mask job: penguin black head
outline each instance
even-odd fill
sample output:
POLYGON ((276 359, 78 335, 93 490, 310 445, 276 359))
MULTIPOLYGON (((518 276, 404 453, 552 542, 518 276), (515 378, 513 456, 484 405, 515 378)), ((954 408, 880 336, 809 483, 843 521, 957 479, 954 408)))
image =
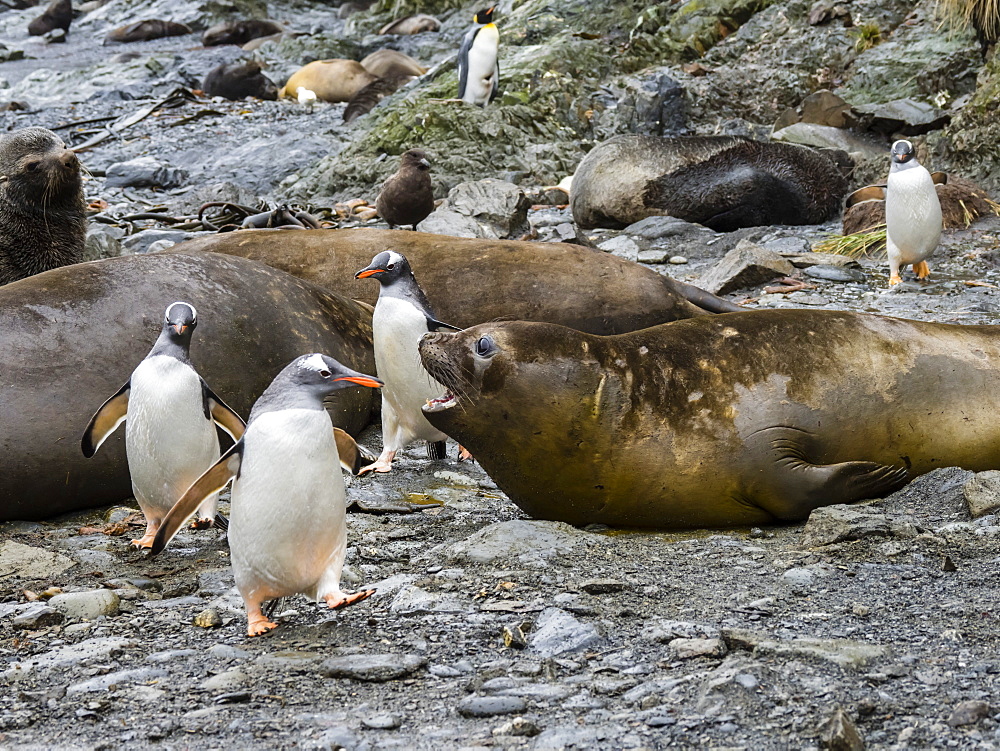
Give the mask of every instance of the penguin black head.
POLYGON ((892 144, 891 153, 891 158, 893 163, 904 164, 915 158, 915 153, 912 144, 907 140, 898 140, 892 144))
POLYGON ((374 277, 383 285, 387 285, 399 279, 412 275, 407 259, 403 255, 393 251, 385 251, 375 256, 369 265, 355 274, 356 279, 374 277))
POLYGON ((163 330, 172 340, 180 342, 190 342, 191 336, 197 325, 197 312, 193 305, 187 302, 179 301, 172 304, 166 309, 163 330))
POLYGON ((279 373, 257 401, 251 411, 250 422, 265 413, 290 409, 323 409, 323 399, 335 391, 355 385, 377 388, 383 385, 380 380, 348 368, 329 356, 319 353, 314 353, 296 358, 279 373))
POLYGON ((402 155, 401 164, 401 168, 406 167, 414 168, 421 171, 426 171, 430 169, 431 165, 428 155, 422 149, 410 149, 402 155))
POLYGON ((493 14, 496 8, 495 5, 486 9, 478 11, 474 16, 474 21, 475 23, 484 25, 493 23, 493 14))

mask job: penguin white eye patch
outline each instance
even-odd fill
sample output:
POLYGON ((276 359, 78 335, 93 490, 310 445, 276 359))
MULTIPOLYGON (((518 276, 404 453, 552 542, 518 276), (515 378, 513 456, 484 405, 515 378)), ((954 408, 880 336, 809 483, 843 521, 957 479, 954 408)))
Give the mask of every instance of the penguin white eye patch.
POLYGON ((178 305, 182 305, 187 307, 191 310, 192 316, 192 321, 197 321, 197 312, 195 308, 192 304, 185 302, 174 302, 166 309, 165 316, 165 320, 169 320, 172 308, 178 305))

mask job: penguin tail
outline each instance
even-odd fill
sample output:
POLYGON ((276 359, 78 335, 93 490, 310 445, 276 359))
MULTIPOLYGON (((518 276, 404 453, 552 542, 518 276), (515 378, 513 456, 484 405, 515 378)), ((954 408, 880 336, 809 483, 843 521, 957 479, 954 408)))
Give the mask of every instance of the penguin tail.
POLYGON ((446 441, 437 441, 435 442, 427 441, 426 446, 428 459, 435 460, 442 460, 446 458, 446 441))
POLYGON ((228 531, 229 527, 229 523, 227 518, 221 514, 217 513, 214 519, 214 526, 219 529, 224 531, 228 531))

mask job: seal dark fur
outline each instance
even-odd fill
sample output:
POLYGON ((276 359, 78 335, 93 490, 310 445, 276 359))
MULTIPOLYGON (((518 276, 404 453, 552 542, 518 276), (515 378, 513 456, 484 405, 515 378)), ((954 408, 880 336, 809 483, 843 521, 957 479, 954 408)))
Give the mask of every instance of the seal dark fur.
POLYGON ((216 24, 205 31, 202 36, 202 42, 205 47, 232 44, 241 46, 254 39, 279 34, 285 31, 282 25, 270 20, 250 19, 251 20, 232 21, 216 24))
POLYGON ((571 189, 571 204, 574 218, 581 227, 622 227, 652 215, 670 215, 720 231, 731 231, 743 227, 774 224, 818 224, 837 214, 848 183, 834 161, 824 155, 804 147, 725 136, 663 138, 652 136, 625 135, 613 138, 595 147, 578 166, 571 189))
POLYGON ((71 0, 52 0, 43 13, 31 21, 28 26, 28 33, 32 36, 40 36, 58 28, 68 33, 73 17, 73 12, 71 0))
POLYGON ((381 252, 393 250, 406 256, 414 273, 442 321, 461 327, 496 319, 547 321, 594 333, 617 333, 713 312, 740 311, 740 306, 613 255, 570 244, 460 238, 405 230, 349 229, 296 231, 260 230, 212 235, 188 241, 178 248, 233 254, 260 261, 374 306, 377 299, 375 285, 354 285, 353 274, 381 252))
MULTIPOLYGON (((122 430, 110 437, 93 458, 85 459, 78 441, 95 409, 122 386, 156 339, 167 304, 183 298, 198 309, 199 343, 190 353, 192 363, 222 400, 245 419, 254 401, 283 367, 302 352, 325 351, 355 368, 370 372, 374 367, 370 312, 356 303, 264 265, 227 255, 170 252, 120 257, 66 267, 0 287, 0 414, 5 416, 0 436, 4 468, 0 475, 0 520, 47 518, 66 511, 118 502, 132 495, 122 430)), ((379 395, 368 389, 344 389, 326 401, 335 425, 353 433, 368 425, 379 395)))
POLYGON ((190 34, 193 30, 185 24, 159 19, 148 19, 121 26, 108 33, 105 38, 108 42, 125 43, 150 40, 168 37, 190 34))
POLYGON ((879 497, 894 491, 914 477, 940 467, 957 466, 976 471, 1000 468, 1000 326, 946 325, 840 311, 786 309, 747 312, 685 320, 617 336, 593 336, 550 325, 516 322, 483 324, 455 334, 426 334, 419 349, 427 371, 458 398, 424 406, 426 419, 467 448, 507 495, 531 516, 571 523, 663 528, 737 526, 803 520, 817 507, 879 497))
POLYGON ((86 219, 79 160, 52 131, 42 128, 25 128, 0 136, 0 285, 61 266, 77 263, 82 260, 86 235, 86 219))
POLYGON ((277 100, 278 88, 275 83, 262 73, 260 62, 252 60, 221 64, 208 73, 201 87, 208 96, 221 96, 230 100, 239 100, 248 97, 254 97, 265 100, 277 100))

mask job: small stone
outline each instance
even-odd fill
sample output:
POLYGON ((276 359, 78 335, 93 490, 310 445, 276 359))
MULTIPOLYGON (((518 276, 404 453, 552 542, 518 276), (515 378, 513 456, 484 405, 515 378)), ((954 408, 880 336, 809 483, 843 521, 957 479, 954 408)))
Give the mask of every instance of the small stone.
POLYGON ((621 258, 632 261, 637 261, 640 249, 637 243, 629 237, 622 235, 607 240, 598 244, 599 249, 621 258))
POLYGON ((183 170, 171 167, 158 161, 149 155, 113 164, 106 169, 106 187, 156 187, 167 188, 180 187, 188 182, 188 174, 183 170))
POLYGON ((523 717, 516 717, 492 730, 492 736, 532 737, 537 735, 541 732, 541 728, 533 722, 523 717))
POLYGON ((979 700, 964 701, 956 705, 946 723, 952 727, 957 727, 975 724, 992 713, 990 706, 987 702, 979 700))
POLYGON ((977 473, 963 485, 963 494, 970 513, 973 518, 978 518, 995 512, 1000 509, 1000 472, 995 469, 977 473))
POLYGON ((958 568, 956 565, 948 555, 945 555, 942 560, 941 569, 944 572, 954 572, 958 570, 958 568))
POLYGON ((59 594, 49 599, 49 605, 59 610, 69 618, 88 620, 93 620, 101 616, 111 616, 119 612, 120 600, 115 591, 108 589, 98 589, 86 592, 78 592, 59 594))
POLYGON ((863 271, 856 269, 839 266, 833 266, 825 264, 818 264, 804 269, 803 273, 807 276, 818 279, 834 282, 862 282, 866 281, 866 277, 863 271))
POLYGON ((348 679, 369 682, 385 682, 405 677, 426 666, 427 660, 423 656, 411 654, 400 655, 396 654, 377 654, 373 655, 350 655, 331 658, 321 663, 320 670, 326 677, 348 679))
POLYGON ((698 286, 715 294, 723 294, 765 283, 777 277, 789 276, 794 270, 793 265, 778 254, 745 239, 741 239, 734 249, 730 251, 711 269, 703 275, 697 283, 698 286))
POLYGON ((401 720, 397 716, 390 714, 379 714, 361 719, 361 724, 365 727, 370 729, 387 730, 393 730, 399 728, 401 724, 401 720))
POLYGON ((13 618, 12 625, 15 630, 35 630, 60 624, 66 619, 63 613, 45 604, 37 603, 13 618))
POLYGON ((580 589, 589 594, 596 595, 617 593, 625 590, 625 584, 620 581, 612 579, 599 579, 582 582, 580 589))
POLYGON ((0 544, 0 579, 15 576, 25 579, 43 579, 53 577, 75 565, 73 560, 65 556, 44 549, 21 544, 13 541, 8 540, 0 544))
POLYGON ((219 612, 214 608, 207 608, 195 616, 192 621, 193 625, 203 628, 214 628, 222 625, 223 621, 219 612))
POLYGON ((509 648, 524 649, 527 645, 527 640, 521 626, 520 625, 512 627, 505 626, 502 631, 502 636, 505 646, 509 648))
POLYGON ((821 746, 830 751, 863 751, 865 744, 855 724, 842 708, 838 707, 824 725, 821 736, 821 746))
POLYGON ((675 265, 683 265, 688 263, 688 260, 685 256, 676 255, 672 256, 668 259, 668 263, 675 265))
POLYGON ((524 700, 516 697, 502 696, 470 696, 459 702, 457 710, 463 717, 487 717, 500 715, 521 713, 525 711, 527 706, 524 700))
POLYGON ((593 647, 601 642, 602 638, 595 625, 579 621, 567 612, 557 608, 547 608, 539 616, 536 623, 536 629, 531 636, 531 649, 544 657, 552 657, 593 647))
POLYGON ((655 250, 643 250, 638 253, 637 259, 639 263, 648 264, 661 264, 666 262, 669 256, 667 251, 653 249, 655 250))
POLYGON ((201 683, 201 688, 208 691, 231 691, 246 686, 249 682, 249 678, 247 674, 239 670, 230 670, 222 672, 210 677, 201 683))
POLYGON ((814 573, 808 569, 795 567, 788 570, 782 575, 782 581, 789 585, 794 589, 805 589, 812 585, 815 577, 814 573))
POLYGON ((669 648, 678 659, 690 659, 698 657, 723 657, 728 651, 724 642, 720 638, 706 639, 697 638, 693 639, 679 638, 669 642, 669 648))
POLYGON ((853 614, 862 617, 868 616, 871 612, 871 608, 867 606, 858 603, 854 603, 852 607, 853 614))

